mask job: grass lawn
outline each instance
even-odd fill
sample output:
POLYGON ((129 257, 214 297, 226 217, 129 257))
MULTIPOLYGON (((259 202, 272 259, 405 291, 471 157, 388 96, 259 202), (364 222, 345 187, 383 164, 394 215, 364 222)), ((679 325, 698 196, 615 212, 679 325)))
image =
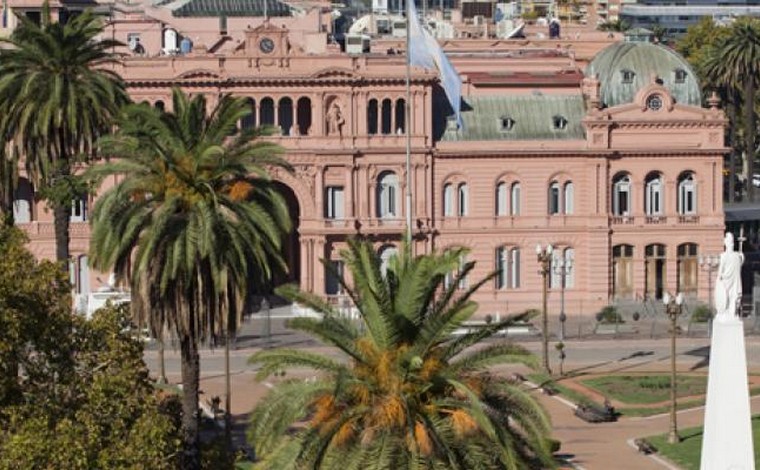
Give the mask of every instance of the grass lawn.
MULTIPOLYGON (((645 438, 658 449, 658 453, 680 466, 685 470, 698 470, 700 466, 700 462, 702 439, 702 427, 684 429, 679 433, 683 440, 677 444, 667 444, 667 434, 645 438)), ((760 461, 760 416, 754 416, 752 422, 755 461, 760 461)))
MULTIPOLYGON (((644 405, 664 402, 670 398, 670 375, 610 375, 601 377, 592 378, 580 381, 582 384, 597 391, 603 395, 627 404, 636 405, 644 405)), ((682 375, 677 375, 676 382, 677 397, 702 395, 706 393, 707 376, 682 375)))

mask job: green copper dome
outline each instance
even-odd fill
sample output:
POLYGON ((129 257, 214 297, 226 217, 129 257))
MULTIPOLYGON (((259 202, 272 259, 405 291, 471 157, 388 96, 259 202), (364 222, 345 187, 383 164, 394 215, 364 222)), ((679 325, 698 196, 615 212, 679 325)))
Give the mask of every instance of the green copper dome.
POLYGON ((636 94, 641 88, 651 84, 655 75, 666 88, 670 90, 677 103, 697 106, 701 106, 701 94, 696 74, 685 59, 672 50, 660 45, 640 42, 620 42, 601 50, 588 65, 585 74, 589 77, 598 76, 601 87, 601 102, 609 107, 632 102, 636 94))

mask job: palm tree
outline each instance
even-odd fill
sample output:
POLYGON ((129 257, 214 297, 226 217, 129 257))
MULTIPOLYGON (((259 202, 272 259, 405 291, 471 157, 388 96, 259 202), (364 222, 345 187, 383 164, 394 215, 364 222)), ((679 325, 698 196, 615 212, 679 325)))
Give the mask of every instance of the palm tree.
POLYGON ((494 377, 484 369, 490 365, 520 361, 535 365, 535 359, 521 347, 502 341, 470 349, 526 315, 495 323, 452 339, 452 333, 474 314, 478 305, 470 297, 490 276, 463 290, 459 290, 475 263, 460 264, 463 248, 414 257, 406 250, 391 261, 383 273, 380 259, 369 242, 351 240, 342 255, 354 281, 352 288, 339 276, 344 289, 360 313, 362 323, 358 326, 344 317, 325 300, 291 286, 278 289, 279 293, 324 315, 321 319, 301 318, 292 320, 289 326, 312 335, 341 352, 347 360, 295 349, 262 350, 253 355, 248 362, 259 365, 258 380, 292 367, 319 370, 320 376, 312 380, 289 379, 277 385, 252 413, 249 436, 260 459, 260 468, 423 469, 509 469, 554 468, 550 446, 550 422, 538 402, 515 382, 494 377))
POLYGON ((130 105, 122 113, 117 134, 102 140, 104 153, 121 158, 90 169, 88 176, 99 179, 111 175, 123 175, 123 179, 99 199, 94 209, 90 260, 97 269, 113 269, 119 279, 130 279, 135 315, 146 317, 154 333, 165 327, 177 336, 181 349, 183 396, 183 469, 199 469, 198 424, 199 343, 208 339, 219 341, 226 335, 230 318, 237 315, 248 290, 252 274, 267 277, 271 265, 283 265, 279 253, 282 235, 290 228, 285 201, 276 191, 266 169, 271 166, 289 167, 277 155, 281 148, 271 143, 253 140, 259 135, 253 131, 237 132, 237 122, 251 112, 245 101, 224 95, 209 114, 206 110, 206 100, 201 94, 190 98, 178 89, 173 89, 173 112, 163 113, 147 105, 130 105))
POLYGON ((756 140, 756 128, 755 97, 757 88, 760 83, 760 21, 749 18, 741 18, 731 25, 728 34, 720 37, 716 43, 709 51, 705 60, 704 69, 709 81, 717 87, 740 91, 743 96, 744 144, 747 161, 747 188, 749 201, 754 201, 754 187, 752 183, 752 178, 754 171, 756 140))
POLYGON ((0 48, 0 133, 13 141, 13 145, 23 153, 27 170, 40 194, 47 199, 54 213, 56 248, 56 256, 59 261, 67 261, 69 257, 69 220, 72 200, 82 196, 82 187, 73 175, 74 164, 88 159, 98 137, 108 132, 119 109, 128 99, 123 82, 118 75, 108 68, 117 60, 112 51, 118 42, 98 37, 103 31, 102 19, 89 9, 64 24, 51 21, 49 9, 46 2, 43 8, 42 23, 38 25, 23 16, 18 17, 19 25, 9 38, 0 40, 6 47, 0 48))

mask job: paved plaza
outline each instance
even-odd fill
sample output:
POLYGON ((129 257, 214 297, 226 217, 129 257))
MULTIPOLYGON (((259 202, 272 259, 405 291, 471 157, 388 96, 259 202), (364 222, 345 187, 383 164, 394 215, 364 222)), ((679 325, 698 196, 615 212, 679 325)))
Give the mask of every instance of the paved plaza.
MULTIPOLYGON (((560 398, 540 395, 540 399, 550 414, 553 422, 555 437, 562 442, 561 453, 571 456, 575 467, 590 470, 614 469, 619 470, 636 470, 677 468, 661 460, 638 453, 630 443, 634 438, 667 432, 669 418, 667 414, 643 418, 622 418, 615 423, 589 424, 574 416, 573 404, 560 398)), ((566 352, 565 371, 569 373, 632 372, 667 371, 669 366, 669 342, 664 328, 652 335, 648 329, 645 334, 598 335, 588 334, 566 338, 566 352)), ((235 347, 231 352, 232 411, 239 423, 245 421, 245 416, 273 385, 273 381, 255 382, 255 368, 247 363, 248 357, 260 348, 277 347, 305 348, 331 355, 337 354, 308 337, 287 329, 284 325, 287 309, 273 309, 269 325, 270 335, 266 335, 267 319, 255 317, 244 324, 235 347)), ((707 371, 709 344, 706 332, 688 337, 685 332, 678 340, 677 365, 679 371, 707 371)), ((224 395, 224 350, 218 348, 203 350, 201 363, 202 375, 201 384, 202 400, 224 395)), ((748 335, 746 339, 749 368, 751 372, 760 372, 760 336, 748 335)), ((702 407, 678 412, 679 428, 686 428, 702 424, 704 410, 702 407)), ((169 381, 177 384, 180 380, 178 351, 168 349, 166 353, 166 368, 169 381)), ((536 336, 518 336, 513 339, 535 353, 539 353, 541 343, 536 336)), ((158 371, 155 347, 149 344, 146 360, 153 373, 158 371)), ((499 373, 526 372, 518 366, 497 369, 499 373)), ((291 373, 287 377, 310 377, 314 372, 304 370, 291 373)), ((760 413, 760 396, 752 399, 752 414, 760 413)), ((550 355, 552 365, 556 369, 556 357, 550 355)))

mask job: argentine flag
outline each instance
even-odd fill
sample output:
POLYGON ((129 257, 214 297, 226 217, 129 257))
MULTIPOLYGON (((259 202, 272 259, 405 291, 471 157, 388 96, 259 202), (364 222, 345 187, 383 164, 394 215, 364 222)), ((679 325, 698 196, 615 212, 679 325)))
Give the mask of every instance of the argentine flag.
POLYGON ((408 59, 411 65, 429 69, 437 69, 440 75, 440 80, 449 102, 455 114, 459 129, 463 127, 461 116, 461 79, 435 38, 424 28, 420 24, 414 0, 407 0, 407 13, 409 20, 409 44, 408 59))

